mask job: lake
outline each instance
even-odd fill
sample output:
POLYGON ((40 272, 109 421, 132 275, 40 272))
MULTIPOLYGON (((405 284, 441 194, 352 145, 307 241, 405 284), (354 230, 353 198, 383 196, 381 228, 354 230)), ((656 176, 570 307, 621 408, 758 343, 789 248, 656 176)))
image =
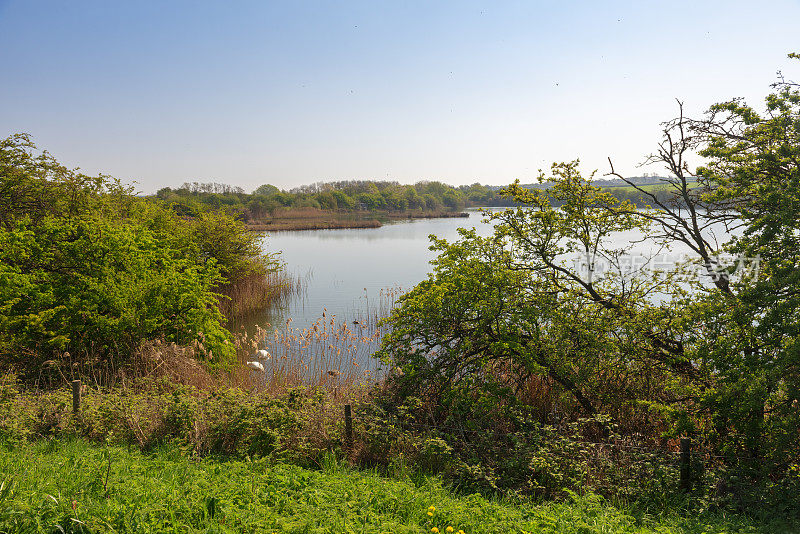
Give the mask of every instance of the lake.
POLYGON ((393 222, 377 228, 274 232, 264 237, 263 246, 266 252, 280 252, 289 272, 302 279, 303 291, 261 312, 238 320, 232 327, 252 335, 260 348, 266 348, 271 354, 266 373, 253 375, 267 388, 271 382, 337 387, 347 383, 370 383, 381 371, 381 364, 371 356, 379 345, 383 329, 375 327, 375 318, 385 316, 397 296, 412 288, 426 277, 431 268, 429 261, 436 256, 429 249, 429 234, 456 240, 459 227, 476 227, 483 236, 491 233, 491 226, 482 222, 483 216, 478 210, 468 210, 469 218, 419 219, 393 222))
POLYGON ((399 291, 409 290, 426 277, 431 268, 429 262, 436 255, 428 249, 430 234, 449 239, 457 239, 459 227, 476 227, 481 234, 488 235, 492 227, 482 222, 483 216, 478 210, 468 210, 469 218, 417 219, 390 223, 378 228, 274 232, 266 236, 263 245, 266 252, 281 251, 281 256, 290 272, 304 280, 304 291, 282 306, 273 307, 258 315, 248 318, 250 322, 264 326, 268 324, 280 328, 290 319, 293 328, 306 328, 313 324, 325 313, 326 317, 334 316, 340 321, 353 321, 361 318, 367 310, 374 310, 399 291))
MULTIPOLYGON (((469 218, 420 219, 394 222, 379 228, 274 232, 264 237, 263 247, 266 252, 280 252, 289 272, 303 280, 303 291, 284 302, 243 319, 233 327, 255 335, 260 346, 274 355, 270 376, 292 379, 306 383, 325 384, 330 371, 346 373, 348 380, 368 380, 380 369, 370 356, 379 345, 381 331, 374 328, 374 317, 385 316, 397 296, 426 278, 432 268, 429 262, 436 256, 429 248, 429 234, 455 241, 458 237, 458 228, 476 228, 480 235, 490 235, 492 228, 479 210, 468 210, 469 218)), ((614 244, 623 247, 642 237, 639 232, 618 232, 611 237, 614 244)), ((629 250, 632 255, 648 256, 654 252, 652 243, 640 243, 629 250)), ((683 246, 672 249, 673 255, 688 251, 683 246)))
MULTIPOLYGON (((366 312, 386 306, 401 291, 407 291, 424 279, 431 270, 429 261, 436 256, 429 248, 429 234, 455 241, 458 237, 457 229, 475 227, 480 235, 491 234, 491 226, 483 222, 484 216, 478 209, 469 209, 467 218, 419 219, 393 222, 378 228, 274 232, 264 237, 263 247, 266 252, 279 252, 289 271, 303 280, 304 291, 283 304, 274 306, 258 314, 249 316, 243 324, 247 328, 257 326, 283 328, 289 319, 293 328, 308 328, 324 315, 342 321, 360 320, 366 312)), ((621 247, 639 239, 641 235, 637 232, 619 232, 612 238, 621 247)), ((632 248, 631 252, 646 255, 653 252, 651 243, 640 243, 632 248)), ((675 246, 672 250, 673 254, 688 252, 688 248, 675 246)), ((718 228, 718 235, 726 233, 718 228)))

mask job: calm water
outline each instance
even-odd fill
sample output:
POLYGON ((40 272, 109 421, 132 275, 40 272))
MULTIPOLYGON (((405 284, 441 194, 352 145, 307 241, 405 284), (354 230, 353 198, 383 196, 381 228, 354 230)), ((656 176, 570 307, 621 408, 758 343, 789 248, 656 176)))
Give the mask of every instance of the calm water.
POLYGON ((387 300, 386 291, 407 291, 426 277, 431 268, 428 262, 436 256, 428 248, 430 234, 456 240, 458 227, 476 227, 480 234, 488 235, 492 227, 482 222, 482 213, 470 209, 468 218, 424 219, 396 222, 375 229, 359 229, 276 232, 269 234, 264 241, 264 249, 269 252, 279 251, 290 272, 305 280, 305 292, 281 308, 265 310, 263 314, 250 318, 250 322, 264 326, 268 324, 280 328, 290 319, 292 328, 303 328, 312 324, 325 313, 327 317, 335 315, 338 320, 351 321, 362 317, 366 309, 373 309, 387 300))
MULTIPOLYGON (((457 229, 475 227, 481 235, 491 234, 491 226, 483 221, 484 215, 479 210, 468 210, 469 218, 421 219, 397 222, 373 229, 324 230, 275 232, 266 236, 263 247, 268 252, 280 251, 290 272, 304 279, 305 291, 285 304, 248 318, 242 326, 249 329, 255 326, 284 328, 288 319, 292 328, 307 328, 324 315, 328 318, 335 316, 338 322, 350 322, 363 317, 366 310, 374 310, 387 300, 386 291, 407 291, 425 278, 431 269, 429 262, 435 255, 429 248, 429 234, 455 241, 458 236, 457 229)), ((622 248, 641 237, 637 232, 622 232, 612 237, 622 248)), ((653 254, 652 243, 640 243, 630 251, 634 254, 653 254)), ((677 246, 671 252, 678 253, 688 251, 677 246)))
MULTIPOLYGON (((266 329, 266 335, 258 337, 258 347, 267 349, 272 356, 264 373, 253 372, 264 383, 286 379, 290 382, 336 387, 341 383, 369 383, 386 370, 372 355, 378 348, 383 331, 363 319, 377 316, 385 316, 395 297, 425 279, 432 268, 429 262, 436 256, 429 249, 429 234, 455 241, 460 227, 474 228, 482 235, 489 235, 492 229, 480 211, 469 211, 469 218, 427 219, 398 222, 374 229, 333 230, 275 232, 265 238, 263 246, 267 252, 280 251, 289 271, 304 280, 304 291, 281 305, 241 320, 238 327, 253 335, 257 326, 266 329)), ((637 232, 620 232, 611 237, 613 244, 621 248, 643 237, 637 232)), ((654 253, 652 243, 640 243, 630 250, 630 254, 647 256, 654 253)))

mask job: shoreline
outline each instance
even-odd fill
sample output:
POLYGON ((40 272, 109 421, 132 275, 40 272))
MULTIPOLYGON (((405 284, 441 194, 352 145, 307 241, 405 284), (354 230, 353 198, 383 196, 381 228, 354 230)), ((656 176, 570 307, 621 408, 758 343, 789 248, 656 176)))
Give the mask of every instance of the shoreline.
POLYGON ((375 218, 356 218, 359 214, 355 213, 353 218, 336 218, 336 214, 330 213, 335 218, 311 217, 296 217, 276 218, 266 223, 246 223, 246 228, 251 231, 261 232, 272 231, 294 231, 332 229, 356 229, 379 228, 387 221, 445 218, 469 218, 468 212, 458 211, 456 212, 436 212, 432 213, 420 212, 404 212, 394 213, 382 212, 369 214, 375 218))

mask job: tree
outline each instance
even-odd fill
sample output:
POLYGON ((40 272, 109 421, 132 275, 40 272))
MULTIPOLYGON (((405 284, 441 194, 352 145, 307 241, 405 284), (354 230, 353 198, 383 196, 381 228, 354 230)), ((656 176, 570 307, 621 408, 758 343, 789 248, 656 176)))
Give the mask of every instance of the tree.
POLYGON ((763 115, 738 100, 715 105, 701 121, 680 116, 664 124, 664 138, 649 161, 662 163, 670 175, 658 193, 620 175, 612 166, 609 174, 629 184, 650 206, 638 206, 597 187, 579 174, 577 162, 554 165, 550 176, 540 175, 539 182, 551 184, 547 190, 511 185, 502 194, 525 207, 490 214, 495 230, 487 239, 467 230, 455 244, 436 240, 433 247, 440 253, 431 276, 402 299, 390 318, 380 355, 402 370, 390 380, 401 397, 426 396, 442 418, 452 417, 459 397, 491 398, 497 408, 520 403, 527 379, 536 374, 567 397, 585 414, 608 413, 622 423, 648 421, 671 426, 673 432, 694 432, 716 451, 747 459, 774 478, 784 476, 798 455, 797 437, 800 433, 800 291, 800 96, 797 85, 781 80, 767 99, 763 115), (688 250, 688 259, 667 271, 629 270, 633 242, 621 247, 614 237, 630 231, 657 252, 676 245, 688 250), (742 262, 760 259, 759 277, 742 276, 742 262), (696 150, 708 161, 695 169, 688 160, 696 150), (724 252, 743 256, 738 263, 724 261, 724 252), (721 227, 734 232, 727 239, 719 234, 721 227))
MULTIPOLYGON (((450 403, 467 391, 503 396, 504 402, 513 402, 533 375, 538 375, 569 394, 588 416, 613 405, 602 400, 617 394, 601 386, 622 373, 646 373, 648 368, 629 356, 629 350, 647 344, 647 336, 662 336, 657 325, 639 325, 640 318, 619 313, 622 308, 649 308, 645 286, 638 282, 626 285, 622 294, 614 294, 616 278, 585 280, 561 266, 559 256, 579 252, 617 263, 622 252, 603 241, 611 233, 645 228, 646 224, 632 216, 618 216, 618 211, 634 208, 591 184, 579 175, 576 162, 552 166, 554 187, 546 194, 512 185, 507 194, 530 207, 512 209, 491 215, 495 225, 492 237, 480 237, 473 231, 463 231, 461 240, 452 244, 435 239, 433 248, 441 253, 434 263, 434 273, 401 300, 402 304, 390 318, 392 329, 383 342, 383 354, 401 366, 403 373, 397 384, 410 395, 426 384, 441 395, 435 402, 446 410, 450 403), (562 204, 559 210, 553 207, 552 201, 562 204)), ((687 362, 654 353, 654 359, 680 370, 687 362)))
POLYGON ((89 177, 61 166, 47 152, 39 154, 27 135, 15 135, 0 142, 0 360, 28 376, 38 377, 45 361, 73 370, 96 365, 107 371, 127 362, 142 340, 160 338, 182 344, 201 342, 211 365, 232 363, 235 353, 218 306, 217 288, 252 269, 271 269, 270 258, 262 255, 255 236, 225 214, 204 214, 187 222, 159 203, 136 197, 116 180, 103 176, 89 177))
POLYGON ((253 193, 255 195, 272 196, 280 192, 279 188, 273 185, 269 184, 265 184, 258 187, 253 193))

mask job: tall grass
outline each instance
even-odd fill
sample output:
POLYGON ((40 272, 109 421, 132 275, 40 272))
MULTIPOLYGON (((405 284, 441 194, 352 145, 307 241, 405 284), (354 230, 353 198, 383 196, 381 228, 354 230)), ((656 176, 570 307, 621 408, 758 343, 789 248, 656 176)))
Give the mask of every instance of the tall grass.
POLYGON ((241 334, 239 338, 239 347, 243 350, 242 361, 254 360, 257 349, 264 348, 269 352, 269 358, 257 360, 265 367, 263 372, 243 368, 239 376, 245 378, 245 383, 260 390, 276 392, 299 386, 322 387, 338 395, 347 393, 356 387, 374 383, 380 372, 378 362, 371 358, 381 339, 381 333, 379 329, 366 332, 359 328, 352 328, 347 323, 337 322, 335 317, 322 317, 309 327, 300 329, 291 327, 291 320, 286 320, 285 328, 268 330, 258 326, 254 335, 241 334))
POLYGON ((307 328, 293 328, 289 318, 281 328, 257 327, 253 335, 241 334, 237 340, 243 363, 253 360, 258 349, 268 350, 269 358, 259 360, 264 367, 264 372, 247 370, 245 374, 251 387, 269 391, 279 391, 298 386, 322 387, 337 395, 374 383, 382 376, 382 366, 373 356, 386 330, 385 326, 380 326, 380 320, 388 315, 402 291, 398 286, 380 291, 376 299, 370 299, 365 294, 362 307, 352 320, 341 320, 323 310, 323 316, 307 328))
POLYGON ((361 308, 354 316, 353 324, 358 325, 360 330, 377 331, 385 332, 386 327, 380 327, 379 322, 390 315, 399 297, 405 293, 405 290, 399 286, 394 286, 387 288, 381 289, 375 299, 370 299, 366 289, 362 301, 361 308))
POLYGON ((302 293, 304 286, 303 280, 287 272, 284 268, 265 272, 253 272, 221 287, 216 291, 223 297, 219 299, 220 310, 229 322, 237 318, 252 312, 262 310, 270 306, 281 306, 297 295, 302 293))

